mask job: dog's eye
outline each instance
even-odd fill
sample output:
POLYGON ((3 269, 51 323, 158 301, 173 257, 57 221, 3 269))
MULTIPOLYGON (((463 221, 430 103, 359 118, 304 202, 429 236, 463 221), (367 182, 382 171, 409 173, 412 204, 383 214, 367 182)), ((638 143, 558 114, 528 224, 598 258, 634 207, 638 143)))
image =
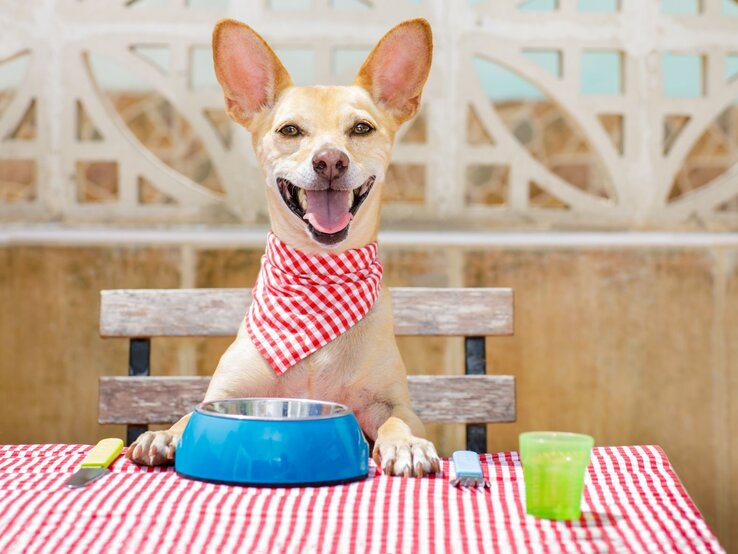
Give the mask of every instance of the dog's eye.
POLYGON ((280 128, 278 131, 282 135, 290 137, 294 137, 298 136, 302 134, 300 130, 297 126, 292 124, 288 124, 280 128))
POLYGON ((360 122, 356 123, 352 129, 352 133, 356 135, 364 135, 369 133, 375 129, 369 124, 365 122, 360 122))

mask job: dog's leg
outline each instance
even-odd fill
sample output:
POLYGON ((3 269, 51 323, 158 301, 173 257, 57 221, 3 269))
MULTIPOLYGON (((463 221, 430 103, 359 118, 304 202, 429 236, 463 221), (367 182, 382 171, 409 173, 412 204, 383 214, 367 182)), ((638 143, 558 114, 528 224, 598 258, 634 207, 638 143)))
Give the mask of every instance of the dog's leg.
POLYGON ((130 445, 126 452, 126 456, 137 464, 151 466, 166 465, 172 463, 174 458, 176 447, 180 437, 189 420, 191 413, 189 413, 183 417, 168 430, 164 431, 148 431, 139 436, 134 443, 130 445))
POLYGON ((391 416, 379 427, 372 455, 374 460, 386 475, 422 477, 431 473, 437 473, 440 469, 440 461, 433 444, 424 438, 425 433, 423 424, 411 409, 404 405, 398 405, 393 408, 391 416))
MULTIPOLYGON (((239 335, 222 356, 209 386, 204 401, 210 401, 251 396, 267 396, 275 378, 275 374, 260 355, 247 335, 242 325, 239 335)), ((174 458, 177 445, 191 415, 187 414, 166 431, 149 431, 143 434, 127 449, 126 456, 137 464, 152 466, 171 464, 174 458)))

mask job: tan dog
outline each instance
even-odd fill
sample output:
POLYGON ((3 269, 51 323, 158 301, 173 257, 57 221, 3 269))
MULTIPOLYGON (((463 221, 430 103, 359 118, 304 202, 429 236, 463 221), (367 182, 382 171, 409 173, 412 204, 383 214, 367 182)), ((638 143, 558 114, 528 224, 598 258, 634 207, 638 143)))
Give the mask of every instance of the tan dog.
MULTIPOLYGON (((218 22, 213 35, 215 71, 224 91, 228 114, 252 133, 254 150, 267 178, 266 190, 272 230, 280 240, 305 253, 338 252, 367 245, 377 239, 382 188, 396 129, 416 113, 431 64, 432 38, 429 24, 423 19, 410 19, 393 28, 379 42, 361 68, 353 86, 293 87, 289 74, 266 42, 248 26, 230 19, 218 22)), ((367 315, 348 331, 278 376, 258 352, 242 324, 237 338, 221 358, 204 400, 208 401, 238 397, 301 397, 339 402, 351 406, 365 434, 374 442, 373 457, 387 474, 420 476, 438 471, 439 461, 433 444, 424 439, 424 427, 410 407, 406 371, 395 341, 390 297, 385 287, 367 315)), ((146 432, 128 449, 128 456, 138 464, 155 465, 170 463, 189 414, 167 431, 146 432)))

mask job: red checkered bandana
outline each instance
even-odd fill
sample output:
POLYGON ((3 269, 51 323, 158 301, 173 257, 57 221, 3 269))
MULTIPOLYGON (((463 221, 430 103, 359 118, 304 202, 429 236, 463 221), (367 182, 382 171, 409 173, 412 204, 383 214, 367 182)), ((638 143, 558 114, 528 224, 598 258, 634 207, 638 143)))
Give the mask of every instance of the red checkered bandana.
POLYGON ((246 318, 247 331, 254 344, 278 375, 340 335, 353 326, 368 313, 378 296, 383 269, 377 255, 377 243, 335 254, 321 255, 309 255, 288 246, 270 232, 257 283, 252 293, 253 300, 246 318))

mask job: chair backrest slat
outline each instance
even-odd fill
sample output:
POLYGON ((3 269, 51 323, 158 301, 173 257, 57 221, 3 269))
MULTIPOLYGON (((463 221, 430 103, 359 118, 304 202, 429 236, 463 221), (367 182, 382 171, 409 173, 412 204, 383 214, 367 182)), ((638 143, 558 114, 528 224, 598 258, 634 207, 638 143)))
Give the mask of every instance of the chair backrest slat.
MULTIPOLYGON (((149 374, 151 337, 180 336, 235 336, 252 301, 250 289, 126 289, 101 291, 100 334, 104 337, 125 337, 131 340, 129 377, 101 377, 99 385, 99 422, 105 424, 127 424, 129 444, 151 424, 170 424, 191 411, 204 398, 210 377, 142 377, 149 374)), ((467 448, 481 452, 486 450, 486 423, 513 422, 516 417, 515 378, 508 375, 484 375, 486 360, 483 336, 513 335, 513 290, 508 288, 389 288, 392 299, 395 335, 412 336, 465 336, 466 375, 412 375, 407 378, 413 408, 422 421, 437 423, 467 423, 467 448)))
MULTIPOLYGON (((505 375, 463 376, 424 376, 408 376, 410 396, 413 408, 423 422, 446 423, 511 422, 515 420, 515 404, 514 377, 505 375)), ((166 424, 173 423, 190 411, 204 398, 210 377, 101 377, 99 387, 99 422, 105 424, 166 424)))
MULTIPOLYGON (((235 336, 251 301, 251 289, 134 289, 130 290, 106 290, 101 293, 100 334, 104 337, 218 336, 235 336)), ((513 290, 508 288, 390 288, 394 311, 395 331, 396 335, 471 336, 509 335, 513 333, 513 290)))

